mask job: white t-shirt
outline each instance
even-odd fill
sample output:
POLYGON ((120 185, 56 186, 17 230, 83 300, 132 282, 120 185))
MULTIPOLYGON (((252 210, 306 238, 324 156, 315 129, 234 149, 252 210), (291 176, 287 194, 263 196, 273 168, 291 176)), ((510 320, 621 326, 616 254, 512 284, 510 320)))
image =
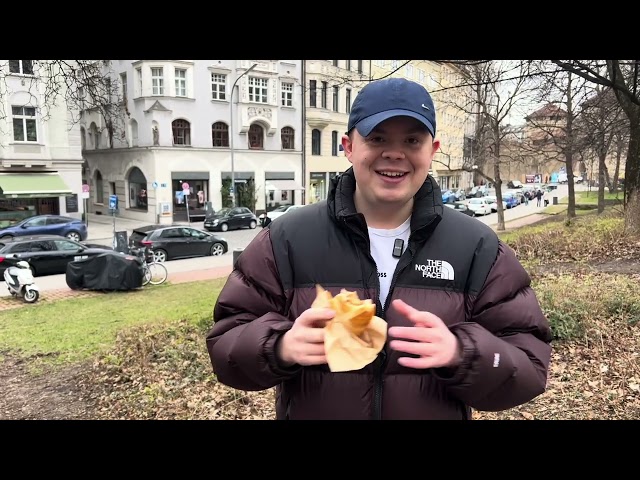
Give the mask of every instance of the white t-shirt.
POLYGON ((399 258, 392 256, 395 240, 400 239, 404 240, 403 249, 403 254, 407 247, 410 234, 410 216, 405 222, 398 227, 390 230, 384 229, 368 228, 371 248, 371 254, 377 265, 380 287, 380 301, 383 307, 384 307, 394 272, 399 258))

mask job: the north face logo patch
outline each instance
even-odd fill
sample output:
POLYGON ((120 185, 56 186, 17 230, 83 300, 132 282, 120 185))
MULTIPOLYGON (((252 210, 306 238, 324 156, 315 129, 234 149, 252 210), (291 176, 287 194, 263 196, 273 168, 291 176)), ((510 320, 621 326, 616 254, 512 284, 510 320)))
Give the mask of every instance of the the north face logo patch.
POLYGON ((427 260, 425 265, 415 264, 415 270, 422 272, 422 276, 425 278, 431 278, 447 280, 454 280, 454 271, 451 264, 442 260, 427 260))

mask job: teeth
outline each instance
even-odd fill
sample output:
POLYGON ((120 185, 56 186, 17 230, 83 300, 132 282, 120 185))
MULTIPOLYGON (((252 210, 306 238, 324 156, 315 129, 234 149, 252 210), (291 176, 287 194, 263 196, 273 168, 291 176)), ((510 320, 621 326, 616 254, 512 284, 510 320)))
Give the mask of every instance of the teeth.
POLYGON ((394 177, 399 177, 404 175, 404 173, 400 172, 385 172, 382 171, 378 172, 378 173, 385 176, 394 177))

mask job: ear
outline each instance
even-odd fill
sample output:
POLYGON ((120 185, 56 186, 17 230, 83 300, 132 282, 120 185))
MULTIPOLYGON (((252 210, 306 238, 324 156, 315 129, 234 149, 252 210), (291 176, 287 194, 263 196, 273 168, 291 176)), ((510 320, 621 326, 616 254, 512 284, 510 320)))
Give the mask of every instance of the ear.
POLYGON ((342 144, 345 154, 345 155, 352 164, 351 158, 353 143, 349 137, 348 135, 343 135, 342 140, 342 144))
POLYGON ((433 152, 432 159, 440 148, 440 141, 438 140, 433 140, 432 147, 433 152))

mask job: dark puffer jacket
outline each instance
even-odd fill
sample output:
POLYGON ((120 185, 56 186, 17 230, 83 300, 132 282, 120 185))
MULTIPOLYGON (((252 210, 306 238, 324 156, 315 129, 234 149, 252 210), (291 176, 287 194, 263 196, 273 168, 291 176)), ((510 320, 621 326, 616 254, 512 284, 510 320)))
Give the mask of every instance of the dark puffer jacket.
POLYGON ((276 386, 276 412, 279 419, 469 419, 471 407, 480 410, 503 410, 522 404, 545 392, 550 352, 551 331, 530 285, 530 279, 510 248, 501 242, 490 228, 475 219, 443 206, 439 186, 429 177, 415 197, 408 248, 399 261, 385 307, 377 300, 377 314, 391 326, 411 326, 409 321, 387 306, 398 297, 417 309, 431 312, 443 319, 463 345, 463 363, 453 371, 409 369, 398 364, 399 354, 385 346, 375 362, 356 372, 331 373, 327 366, 281 368, 275 357, 274 345, 302 312, 309 308, 316 295, 316 283, 336 294, 343 288, 357 293, 360 298, 378 299, 379 284, 375 262, 370 255, 365 217, 355 211, 353 200, 355 181, 351 169, 334 180, 328 201, 307 206, 275 220, 245 249, 220 294, 213 312, 215 323, 205 340, 218 381, 240 390, 261 390, 276 386))

